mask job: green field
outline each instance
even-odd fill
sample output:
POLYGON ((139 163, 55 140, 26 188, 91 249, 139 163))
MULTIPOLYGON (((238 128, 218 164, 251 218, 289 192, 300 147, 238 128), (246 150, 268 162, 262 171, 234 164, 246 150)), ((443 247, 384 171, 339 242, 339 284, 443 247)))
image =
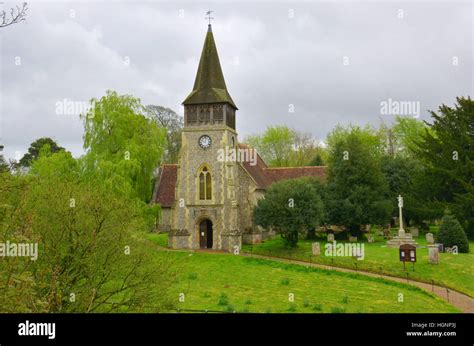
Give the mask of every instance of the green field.
MULTIPOLYGON (((325 256, 324 249, 325 239, 318 239, 321 245, 321 256, 312 256, 311 241, 305 240, 300 240, 296 248, 290 250, 286 248, 279 237, 257 245, 244 245, 243 251, 250 253, 296 259, 318 263, 368 271, 406 278, 408 273, 409 278, 429 283, 433 283, 450 288, 474 297, 474 243, 470 242, 470 254, 460 254, 440 253, 440 263, 436 265, 430 264, 428 258, 428 248, 417 248, 417 261, 414 272, 411 264, 407 263, 407 270, 403 270, 403 265, 399 260, 398 249, 385 247, 386 241, 381 237, 375 236, 375 243, 364 243, 365 256, 364 260, 357 260, 350 257, 339 257, 325 256)), ((419 245, 426 246, 424 235, 415 239, 419 245)))
MULTIPOLYGON (((203 310, 229 312, 274 312, 317 313, 346 312, 351 313, 388 312, 399 313, 458 312, 459 310, 432 294, 412 286, 356 274, 345 273, 246 257, 229 254, 176 251, 169 251, 156 247, 156 256, 168 256, 172 258, 179 272, 178 279, 173 289, 177 302, 180 294, 184 292, 184 302, 178 302, 178 307, 184 310, 203 310), (294 294, 294 302, 289 302, 290 294, 294 294), (403 302, 399 302, 399 293, 403 294, 403 302)), ((154 235, 148 236, 156 245, 166 245, 166 235, 154 235)))

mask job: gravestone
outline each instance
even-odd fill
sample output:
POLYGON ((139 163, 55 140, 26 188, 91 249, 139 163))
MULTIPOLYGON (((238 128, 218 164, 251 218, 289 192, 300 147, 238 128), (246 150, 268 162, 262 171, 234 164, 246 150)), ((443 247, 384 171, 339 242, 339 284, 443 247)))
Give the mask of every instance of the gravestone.
MULTIPOLYGON (((453 247, 447 247, 443 249, 445 250, 441 252, 444 252, 449 253, 457 255, 458 253, 458 248, 455 244, 453 247)), ((440 245, 442 245, 441 243, 440 245)))
POLYGON ((334 235, 333 233, 329 233, 327 236, 327 241, 329 242, 333 242, 335 238, 334 239, 334 235))
POLYGON ((349 236, 349 242, 357 242, 357 237, 355 236, 349 236))
POLYGON ((368 238, 368 242, 371 243, 375 242, 374 241, 374 237, 371 235, 370 235, 366 238, 368 238))
POLYGON ((418 237, 419 235, 419 229, 417 228, 412 228, 410 229, 410 233, 411 233, 413 237, 418 237))
POLYGON ((434 238, 432 233, 427 233, 426 236, 426 240, 428 244, 433 244, 434 242, 434 238))
POLYGON ((438 248, 438 250, 441 254, 442 253, 445 251, 444 246, 442 243, 435 243, 434 246, 435 244, 438 248))
POLYGON ((385 239, 390 239, 391 237, 390 229, 384 229, 383 231, 383 235, 385 239))
POLYGON ((330 242, 329 243, 325 245, 326 249, 326 253, 330 253, 331 254, 333 250, 333 244, 335 243, 330 242))
POLYGON ((438 264, 439 262, 439 249, 437 245, 428 245, 429 259, 430 263, 433 264, 438 264))
POLYGON ((320 246, 319 242, 315 242, 313 243, 312 244, 312 254, 315 255, 320 255, 320 246))

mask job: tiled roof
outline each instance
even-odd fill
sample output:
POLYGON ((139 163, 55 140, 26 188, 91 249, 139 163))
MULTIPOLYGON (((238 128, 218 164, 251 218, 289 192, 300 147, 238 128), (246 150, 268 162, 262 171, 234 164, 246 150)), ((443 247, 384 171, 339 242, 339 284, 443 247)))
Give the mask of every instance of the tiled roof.
POLYGON ((177 164, 166 164, 161 166, 161 172, 156 184, 156 193, 155 202, 158 203, 163 207, 172 207, 175 199, 175 191, 177 179, 177 164))
POLYGON ((303 177, 314 177, 319 178, 322 180, 326 179, 327 170, 327 166, 304 166, 302 167, 283 167, 265 168, 264 170, 265 174, 269 180, 273 183, 277 181, 289 179, 293 179, 303 177))
MULTIPOLYGON (((257 154, 257 165, 251 165, 250 162, 242 162, 243 167, 255 181, 258 188, 264 189, 269 187, 273 183, 281 180, 292 179, 303 177, 316 177, 325 180, 327 173, 327 166, 315 166, 293 167, 268 167, 261 157, 257 154)), ((244 149, 248 149, 250 146, 240 143, 239 144, 239 148, 244 149)))
MULTIPOLYGON (((240 163, 247 172, 253 179, 259 188, 264 188, 270 184, 270 182, 265 174, 264 169, 268 168, 266 164, 257 152, 257 158, 256 165, 251 165, 251 163, 247 161, 240 163)), ((247 145, 239 142, 238 147, 240 149, 252 149, 247 145)))

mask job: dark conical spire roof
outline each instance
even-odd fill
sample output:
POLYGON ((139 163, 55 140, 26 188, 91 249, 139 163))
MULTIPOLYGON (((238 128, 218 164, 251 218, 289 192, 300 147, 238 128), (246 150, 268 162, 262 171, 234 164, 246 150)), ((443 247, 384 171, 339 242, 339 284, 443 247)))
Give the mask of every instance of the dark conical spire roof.
POLYGON ((208 29, 203 48, 194 85, 193 90, 183 102, 183 105, 203 104, 216 103, 221 103, 225 102, 231 104, 236 110, 237 108, 228 92, 220 64, 216 46, 213 36, 211 24, 209 24, 208 29))

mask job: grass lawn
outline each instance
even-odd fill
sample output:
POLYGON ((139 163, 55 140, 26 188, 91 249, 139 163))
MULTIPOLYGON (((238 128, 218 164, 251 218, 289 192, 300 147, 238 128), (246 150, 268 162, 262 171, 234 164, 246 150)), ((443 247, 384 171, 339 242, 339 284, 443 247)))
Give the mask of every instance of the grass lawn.
MULTIPOLYGON (((380 236, 375 236, 375 243, 364 243, 366 257, 362 260, 357 260, 350 257, 333 257, 324 255, 326 239, 318 239, 321 245, 321 256, 312 256, 311 241, 301 239, 295 249, 290 250, 284 246, 280 237, 265 242, 257 245, 244 245, 243 251, 251 253, 289 258, 355 269, 357 264, 358 269, 406 278, 406 273, 411 278, 421 281, 438 284, 465 293, 474 298, 474 242, 470 242, 470 254, 458 254, 440 253, 440 262, 437 266, 429 263, 427 248, 417 248, 417 262, 415 266, 415 272, 412 271, 412 265, 407 262, 407 270, 403 271, 403 265, 399 260, 398 249, 385 247, 386 241, 380 236)), ((425 236, 415 238, 419 246, 426 246, 425 236)))
POLYGON ((152 241, 156 244, 163 247, 168 247, 168 234, 166 233, 151 233, 147 235, 147 238, 152 241))
MULTIPOLYGON (((343 312, 362 313, 375 312, 379 313, 386 312, 400 313, 459 312, 456 308, 430 293, 408 285, 355 274, 335 272, 302 266, 227 254, 220 254, 180 251, 167 251, 156 247, 155 256, 170 256, 178 267, 178 279, 173 289, 177 302, 180 293, 184 293, 185 301, 177 303, 180 309, 247 312, 273 312, 320 313, 343 312), (399 293, 403 293, 403 302, 399 302, 399 293), (289 302, 290 294, 294 294, 294 302, 289 302)), ((150 240, 159 245, 166 243, 166 235, 149 235, 150 240)))

